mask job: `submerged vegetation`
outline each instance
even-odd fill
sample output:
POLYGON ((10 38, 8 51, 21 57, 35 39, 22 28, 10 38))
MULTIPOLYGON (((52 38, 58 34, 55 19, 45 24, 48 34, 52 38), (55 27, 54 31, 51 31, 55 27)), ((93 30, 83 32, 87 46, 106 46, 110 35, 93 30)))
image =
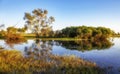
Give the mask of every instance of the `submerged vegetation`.
POLYGON ((48 60, 43 60, 37 59, 30 57, 25 57, 21 54, 22 53, 16 50, 0 50, 0 72, 3 73, 10 73, 8 74, 13 73, 38 73, 53 74, 53 73, 58 74, 83 74, 87 73, 92 74, 103 74, 102 68, 101 70, 100 68, 96 66, 96 64, 88 62, 74 56, 64 56, 50 55, 49 57, 43 58, 48 60))

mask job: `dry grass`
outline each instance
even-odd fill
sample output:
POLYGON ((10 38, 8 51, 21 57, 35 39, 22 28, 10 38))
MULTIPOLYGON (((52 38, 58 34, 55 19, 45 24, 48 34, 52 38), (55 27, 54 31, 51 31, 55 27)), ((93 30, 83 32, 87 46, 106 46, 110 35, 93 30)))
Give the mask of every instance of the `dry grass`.
POLYGON ((3 72, 7 73, 16 72, 30 72, 34 73, 35 72, 39 73, 44 72, 46 74, 54 74, 52 73, 57 74, 87 74, 85 73, 94 74, 102 74, 100 69, 96 66, 96 64, 89 62, 83 60, 74 56, 60 56, 50 55, 49 57, 43 58, 47 60, 39 59, 39 60, 34 58, 28 57, 30 58, 26 58, 21 54, 22 53, 16 50, 0 50, 0 70, 1 74, 3 72))

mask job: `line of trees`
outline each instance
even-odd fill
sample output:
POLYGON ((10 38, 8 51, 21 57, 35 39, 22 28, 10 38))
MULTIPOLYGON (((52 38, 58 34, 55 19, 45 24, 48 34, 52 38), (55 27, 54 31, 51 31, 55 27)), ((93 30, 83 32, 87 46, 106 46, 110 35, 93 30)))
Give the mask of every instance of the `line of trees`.
POLYGON ((52 28, 51 24, 55 21, 54 17, 50 16, 51 17, 47 17, 48 13, 48 11, 47 10, 39 9, 35 9, 30 13, 25 13, 24 18, 25 22, 25 26, 22 28, 8 27, 6 32, 2 30, 0 32, 0 36, 4 36, 5 33, 8 36, 6 37, 13 35, 15 35, 17 33, 23 33, 28 30, 32 31, 30 32, 34 34, 35 34, 37 38, 43 37, 58 38, 62 37, 71 38, 89 39, 101 39, 101 40, 109 37, 115 34, 116 33, 109 28, 101 27, 96 27, 80 26, 75 26, 67 27, 59 31, 53 31, 52 28))
POLYGON ((62 37, 75 38, 88 39, 97 38, 98 39, 107 38, 115 34, 115 32, 109 28, 103 27, 95 27, 81 26, 70 26, 72 27, 67 27, 63 29, 58 32, 56 31, 55 37, 62 37))
MULTIPOLYGON (((58 31, 54 31, 51 29, 52 30, 47 29, 46 28, 47 32, 45 30, 45 34, 44 31, 41 31, 41 34, 39 34, 39 37, 43 37, 54 38, 64 38, 62 37, 67 38, 77 38, 86 39, 90 39, 94 38, 99 39, 111 37, 113 35, 115 35, 115 32, 109 28, 101 27, 95 27, 81 26, 74 26, 70 27, 67 27, 63 29, 58 31)), ((11 34, 12 32, 12 34, 19 33, 26 33, 24 32, 28 29, 24 28, 26 27, 22 28, 9 27, 8 26, 7 31, 1 30, 0 32, 1 36, 4 36, 7 32, 7 34, 11 34)), ((37 36, 38 38, 38 33, 37 36)), ((34 34, 36 34, 35 32, 34 34)))

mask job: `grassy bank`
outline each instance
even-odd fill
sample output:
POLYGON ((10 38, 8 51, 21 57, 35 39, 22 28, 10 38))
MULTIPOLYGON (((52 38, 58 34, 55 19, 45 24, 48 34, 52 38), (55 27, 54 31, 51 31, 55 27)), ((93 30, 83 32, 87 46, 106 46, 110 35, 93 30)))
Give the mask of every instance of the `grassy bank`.
POLYGON ((120 37, 120 35, 113 35, 115 36, 111 36, 114 37, 120 37))
MULTIPOLYGON (((81 40, 90 40, 92 39, 87 39, 75 38, 66 38, 68 37, 60 38, 54 38, 50 37, 52 38, 48 37, 41 37, 37 38, 33 35, 26 35, 22 36, 26 38, 24 39, 36 39, 49 40, 62 40, 67 41, 68 39, 68 41, 81 40)), ((110 36, 114 38, 115 37, 120 37, 120 35, 115 35, 117 36, 110 36)), ((3 36, 1 36, 0 39, 5 39, 5 37, 3 36)))
MULTIPOLYGON (((27 39, 35 39, 48 40, 63 40, 67 41, 68 39, 68 41, 81 40, 87 40, 85 39, 72 38, 41 38, 43 37, 38 38, 34 37, 28 37, 30 36, 24 38, 27 39)), ((5 37, 0 37, 0 39, 5 39, 5 37)))
POLYGON ((103 74, 102 68, 101 70, 99 67, 97 67, 95 63, 93 63, 86 61, 83 60, 74 56, 65 56, 49 55, 48 57, 40 56, 45 58, 39 59, 36 59, 32 57, 33 56, 27 58, 22 55, 21 52, 20 52, 16 50, 0 50, 0 73, 10 74, 14 73, 19 74, 17 73, 30 74, 38 73, 53 74, 103 74))
MULTIPOLYGON (((26 39, 35 39, 48 40, 62 40, 67 41, 68 39, 68 41, 81 40, 90 40, 92 39, 87 39, 75 38, 70 38, 66 37, 60 38, 56 38, 52 37, 54 38, 50 37, 41 37, 37 38, 33 35, 24 35, 22 36, 26 39)), ((0 39, 4 39, 8 37, 2 36, 1 35, 0 39)), ((12 38, 13 38, 13 37, 12 36, 12 38)), ((18 36, 18 38, 19 38, 19 37, 18 36)))

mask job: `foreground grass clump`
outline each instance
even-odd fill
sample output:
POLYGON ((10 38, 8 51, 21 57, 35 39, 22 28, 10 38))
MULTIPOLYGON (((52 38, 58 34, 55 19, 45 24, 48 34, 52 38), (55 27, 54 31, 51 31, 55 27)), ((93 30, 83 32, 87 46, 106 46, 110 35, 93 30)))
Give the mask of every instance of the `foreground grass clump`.
POLYGON ((44 58, 44 61, 43 59, 39 59, 39 60, 32 57, 25 58, 25 57, 21 54, 22 53, 16 50, 0 50, 0 73, 8 73, 10 74, 15 73, 32 74, 37 73, 54 74, 103 74, 102 70, 96 66, 96 64, 88 62, 74 56, 59 56, 51 55, 48 57, 44 58))

